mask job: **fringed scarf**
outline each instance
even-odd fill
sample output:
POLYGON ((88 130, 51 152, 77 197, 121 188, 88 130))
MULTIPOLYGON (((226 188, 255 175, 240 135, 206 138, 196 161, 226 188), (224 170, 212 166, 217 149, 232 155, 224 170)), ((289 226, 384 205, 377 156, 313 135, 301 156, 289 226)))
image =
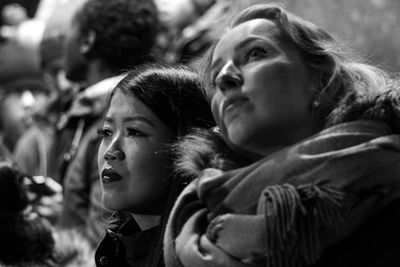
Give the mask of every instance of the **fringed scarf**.
POLYGON ((364 120, 342 124, 329 128, 302 142, 245 167, 225 172, 215 169, 205 169, 201 176, 188 185, 176 202, 168 222, 164 243, 164 253, 166 266, 207 266, 263 266, 280 267, 307 266, 315 264, 322 260, 326 251, 331 251, 334 246, 353 234, 367 221, 389 204, 400 197, 400 136, 392 133, 388 126, 382 123, 364 120))

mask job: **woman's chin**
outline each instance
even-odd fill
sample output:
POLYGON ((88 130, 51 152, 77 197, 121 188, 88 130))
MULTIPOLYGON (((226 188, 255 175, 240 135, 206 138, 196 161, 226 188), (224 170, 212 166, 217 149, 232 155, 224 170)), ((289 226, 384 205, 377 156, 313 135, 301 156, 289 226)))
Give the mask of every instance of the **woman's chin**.
POLYGON ((111 197, 104 193, 103 194, 102 199, 102 203, 105 208, 111 210, 121 210, 122 207, 121 206, 115 198, 116 197, 111 197))
POLYGON ((244 127, 234 125, 230 125, 227 129, 227 134, 229 142, 234 146, 239 149, 245 149, 251 139, 251 136, 249 130, 244 127))

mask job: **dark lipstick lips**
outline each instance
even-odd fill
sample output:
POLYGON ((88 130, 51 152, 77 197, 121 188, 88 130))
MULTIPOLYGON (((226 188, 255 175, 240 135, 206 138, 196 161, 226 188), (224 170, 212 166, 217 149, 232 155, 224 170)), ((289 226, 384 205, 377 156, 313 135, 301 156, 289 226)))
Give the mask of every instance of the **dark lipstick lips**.
POLYGON ((101 175, 103 184, 104 183, 109 183, 121 180, 123 177, 111 169, 106 169, 102 171, 102 175, 101 175))

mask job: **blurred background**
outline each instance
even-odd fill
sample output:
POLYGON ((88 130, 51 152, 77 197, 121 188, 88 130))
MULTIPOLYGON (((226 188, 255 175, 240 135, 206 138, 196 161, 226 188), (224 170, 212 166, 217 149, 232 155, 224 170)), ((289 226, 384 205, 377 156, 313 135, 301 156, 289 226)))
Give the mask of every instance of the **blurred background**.
POLYGON ((330 32, 335 34, 337 38, 341 39, 353 47, 355 51, 365 56, 372 62, 390 71, 400 72, 400 31, 399 27, 400 23, 400 1, 396 0, 287 0, 282 2, 292 11, 312 21, 330 32))

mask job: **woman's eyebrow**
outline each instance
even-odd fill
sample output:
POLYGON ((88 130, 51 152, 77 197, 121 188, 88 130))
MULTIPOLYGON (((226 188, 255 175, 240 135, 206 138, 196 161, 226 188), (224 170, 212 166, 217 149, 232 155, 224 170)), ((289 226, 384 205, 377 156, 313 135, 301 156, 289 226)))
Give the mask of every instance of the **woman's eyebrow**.
POLYGON ((234 49, 235 52, 242 49, 248 45, 250 43, 254 41, 260 40, 265 41, 269 43, 271 43, 271 40, 267 38, 259 36, 249 35, 251 36, 246 37, 246 39, 245 39, 238 44, 234 49))
POLYGON ((104 122, 112 123, 113 121, 114 120, 110 117, 105 117, 104 120, 104 122))
MULTIPOLYGON (((271 45, 273 45, 273 42, 269 39, 261 36, 255 35, 251 35, 249 36, 238 44, 234 49, 234 52, 237 52, 245 47, 250 43, 254 41, 261 40, 267 42, 271 45)), ((218 58, 211 64, 210 69, 212 71, 219 66, 222 62, 222 58, 218 58)))
POLYGON ((134 116, 132 117, 127 117, 123 118, 123 122, 129 122, 140 121, 148 124, 152 126, 153 127, 155 127, 154 123, 149 119, 143 116, 134 116))
POLYGON ((210 68, 210 70, 214 70, 215 68, 221 64, 222 60, 222 58, 218 58, 215 62, 213 62, 210 68))

